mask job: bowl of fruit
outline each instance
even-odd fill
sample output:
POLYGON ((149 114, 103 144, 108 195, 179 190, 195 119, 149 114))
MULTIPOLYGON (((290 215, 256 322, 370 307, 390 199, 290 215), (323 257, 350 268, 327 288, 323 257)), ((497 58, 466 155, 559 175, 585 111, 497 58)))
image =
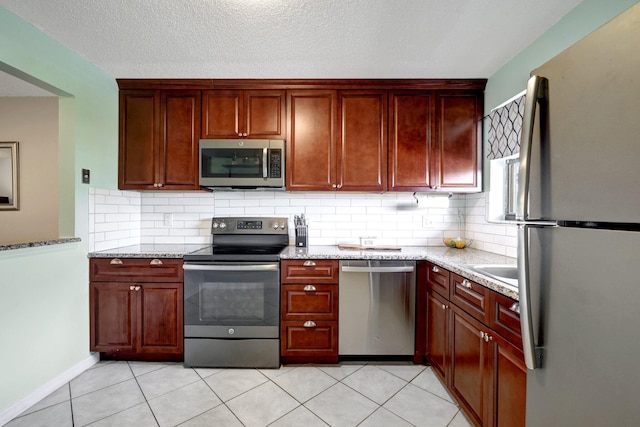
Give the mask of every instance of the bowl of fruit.
POLYGON ((448 237, 443 239, 444 245, 451 248, 463 249, 471 245, 472 241, 472 240, 459 237, 454 238, 448 237))

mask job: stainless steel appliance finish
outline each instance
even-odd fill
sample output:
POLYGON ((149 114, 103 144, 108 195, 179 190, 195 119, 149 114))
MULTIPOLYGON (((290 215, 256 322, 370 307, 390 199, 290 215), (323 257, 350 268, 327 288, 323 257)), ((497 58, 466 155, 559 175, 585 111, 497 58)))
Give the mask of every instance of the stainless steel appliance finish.
POLYGON ((280 279, 279 254, 288 243, 288 218, 212 218, 212 246, 184 256, 184 365, 188 367, 231 367, 276 368, 280 365, 279 319, 280 315, 280 279))
POLYGON ((413 356, 415 347, 415 308, 416 288, 415 261, 344 260, 340 262, 339 285, 339 356, 413 356))
POLYGON ((640 256, 640 201, 638 194, 640 179, 637 163, 640 158, 640 105, 638 101, 640 90, 640 7, 640 2, 533 72, 528 86, 520 157, 518 227, 518 260, 520 304, 525 361, 528 368, 526 415, 526 426, 633 426, 640 420, 640 408, 635 400, 640 380, 638 365, 640 346, 636 333, 640 327, 640 256))
POLYGON ((285 140, 231 139, 200 139, 199 144, 199 185, 204 187, 217 188, 236 188, 245 189, 252 188, 275 189, 285 189, 285 140))

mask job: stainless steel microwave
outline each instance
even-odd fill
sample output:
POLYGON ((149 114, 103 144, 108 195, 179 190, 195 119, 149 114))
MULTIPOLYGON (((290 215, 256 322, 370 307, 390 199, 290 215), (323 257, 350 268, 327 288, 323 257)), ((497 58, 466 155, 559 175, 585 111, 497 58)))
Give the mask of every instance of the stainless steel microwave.
POLYGON ((220 188, 255 189, 260 188, 269 189, 285 189, 285 140, 251 139, 200 139, 199 144, 199 183, 201 187, 220 188))

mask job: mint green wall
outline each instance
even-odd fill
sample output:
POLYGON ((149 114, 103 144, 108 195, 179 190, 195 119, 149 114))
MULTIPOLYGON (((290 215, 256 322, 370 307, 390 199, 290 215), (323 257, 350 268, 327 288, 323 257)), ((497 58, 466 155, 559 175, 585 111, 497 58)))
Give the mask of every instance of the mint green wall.
POLYGON ((530 72, 556 55, 637 2, 637 0, 585 0, 564 17, 554 26, 521 52, 489 78, 485 92, 485 113, 525 89, 530 72))
MULTIPOLYGON (((81 183, 81 168, 91 169, 91 185, 100 188, 117 188, 118 89, 115 80, 106 73, 0 6, 0 70, 19 77, 59 95, 59 108, 60 222, 59 233, 61 237, 81 237, 81 242, 45 247, 0 251, 0 340, 3 350, 0 354, 0 415, 7 412, 24 398, 89 357, 88 268, 87 250, 88 234, 88 185, 81 183)), ((42 176, 42 185, 59 185, 42 176)), ((38 174, 37 170, 20 172, 38 174)))

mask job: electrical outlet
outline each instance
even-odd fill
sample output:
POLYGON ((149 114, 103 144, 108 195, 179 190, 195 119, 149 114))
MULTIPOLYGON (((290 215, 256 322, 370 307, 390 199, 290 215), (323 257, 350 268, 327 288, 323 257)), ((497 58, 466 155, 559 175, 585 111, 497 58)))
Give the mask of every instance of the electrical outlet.
POLYGON ((425 228, 434 228, 434 223, 432 219, 427 215, 423 215, 425 216, 422 216, 422 227, 425 228))
POLYGON ((172 226, 173 224, 173 214, 171 213, 165 213, 164 216, 164 226, 172 226))

